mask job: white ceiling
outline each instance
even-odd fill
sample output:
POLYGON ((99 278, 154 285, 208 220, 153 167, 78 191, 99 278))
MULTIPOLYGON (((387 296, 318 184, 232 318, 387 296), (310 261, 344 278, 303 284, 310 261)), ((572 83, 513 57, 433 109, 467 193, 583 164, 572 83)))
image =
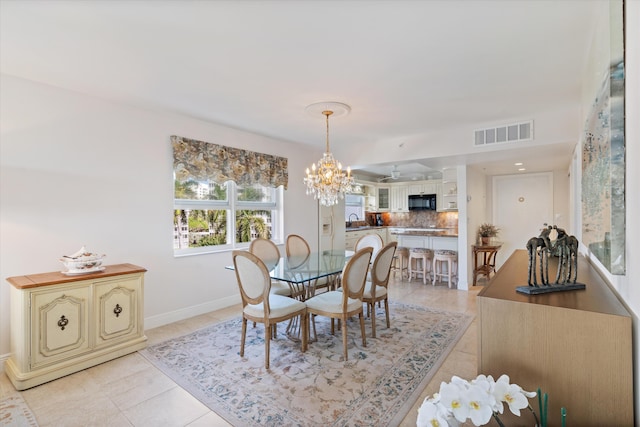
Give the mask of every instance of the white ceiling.
MULTIPOLYGON (((351 105, 352 111, 331 135, 332 147, 346 143, 365 146, 372 142, 397 141, 398 137, 454 127, 460 123, 486 123, 579 104, 594 1, 569 0, 323 1, 173 1, 169 0, 71 1, 54 0, 32 1, 0 0, 0 72, 145 108, 167 110, 290 141, 324 147, 324 117, 315 118, 305 113, 305 106, 319 101, 338 101, 351 105)), ((533 151, 528 159, 532 170, 557 162, 568 164, 571 148, 562 146, 533 151)), ((495 173, 508 164, 512 168, 513 155, 504 153, 483 158, 460 157, 458 161, 492 167, 495 173)), ((437 167, 438 162, 415 158, 413 167, 437 167)), ((390 174, 392 160, 376 173, 390 174)))

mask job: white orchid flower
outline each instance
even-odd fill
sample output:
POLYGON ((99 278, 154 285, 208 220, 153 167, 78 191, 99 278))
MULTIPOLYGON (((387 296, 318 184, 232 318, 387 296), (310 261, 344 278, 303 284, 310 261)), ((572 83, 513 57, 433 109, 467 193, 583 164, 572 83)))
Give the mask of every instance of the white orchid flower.
POLYGON ((468 401, 466 401, 464 392, 465 387, 459 383, 458 384, 451 382, 453 383, 441 383, 440 392, 440 404, 444 406, 449 411, 450 411, 457 420, 463 424, 469 415, 469 410, 468 401))
POLYGON ((520 417, 520 410, 529 406, 528 398, 536 396, 536 392, 526 392, 521 387, 516 384, 509 384, 509 376, 502 375, 495 384, 494 393, 496 400, 507 403, 511 412, 520 417))

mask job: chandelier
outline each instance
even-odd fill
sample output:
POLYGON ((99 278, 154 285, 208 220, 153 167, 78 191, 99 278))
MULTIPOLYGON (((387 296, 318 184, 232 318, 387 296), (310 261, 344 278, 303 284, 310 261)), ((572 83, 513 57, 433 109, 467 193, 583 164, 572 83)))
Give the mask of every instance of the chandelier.
MULTIPOLYGON (((307 195, 313 195, 315 199, 319 200, 321 205, 328 206, 332 206, 339 202, 337 200, 343 198, 345 193, 351 192, 354 185, 354 179, 351 175, 350 168, 347 168, 346 174, 342 169, 342 165, 333 156, 330 151, 329 140, 329 117, 335 112, 329 109, 323 109, 322 113, 326 118, 326 151, 317 163, 312 165, 311 170, 307 168, 304 180, 307 195)), ((342 113, 346 114, 349 110, 348 106, 344 104, 338 104, 342 109, 342 113)), ((309 112, 311 110, 319 104, 314 104, 306 108, 309 112)), ((322 106, 328 106, 325 102, 322 106)))

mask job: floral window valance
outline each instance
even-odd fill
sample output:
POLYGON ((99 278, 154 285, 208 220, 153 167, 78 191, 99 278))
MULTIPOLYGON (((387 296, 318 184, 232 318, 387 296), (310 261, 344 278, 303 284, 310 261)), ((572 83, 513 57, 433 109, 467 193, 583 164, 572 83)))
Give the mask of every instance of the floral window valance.
POLYGON ((189 179, 200 180, 207 179, 220 184, 230 180, 240 185, 258 184, 269 187, 276 187, 283 185, 287 190, 288 180, 288 162, 287 158, 240 149, 225 146, 186 138, 178 136, 170 136, 173 148, 174 170, 177 179, 184 181, 189 179))

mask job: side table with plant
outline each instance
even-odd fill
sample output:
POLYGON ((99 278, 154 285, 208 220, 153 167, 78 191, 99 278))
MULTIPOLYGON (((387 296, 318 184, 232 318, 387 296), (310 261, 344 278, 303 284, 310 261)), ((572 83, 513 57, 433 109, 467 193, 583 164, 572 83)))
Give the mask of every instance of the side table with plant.
POLYGON ((487 245, 490 243, 490 239, 497 236, 500 230, 495 225, 488 223, 484 223, 479 226, 478 230, 478 234, 481 239, 482 245, 487 245))

